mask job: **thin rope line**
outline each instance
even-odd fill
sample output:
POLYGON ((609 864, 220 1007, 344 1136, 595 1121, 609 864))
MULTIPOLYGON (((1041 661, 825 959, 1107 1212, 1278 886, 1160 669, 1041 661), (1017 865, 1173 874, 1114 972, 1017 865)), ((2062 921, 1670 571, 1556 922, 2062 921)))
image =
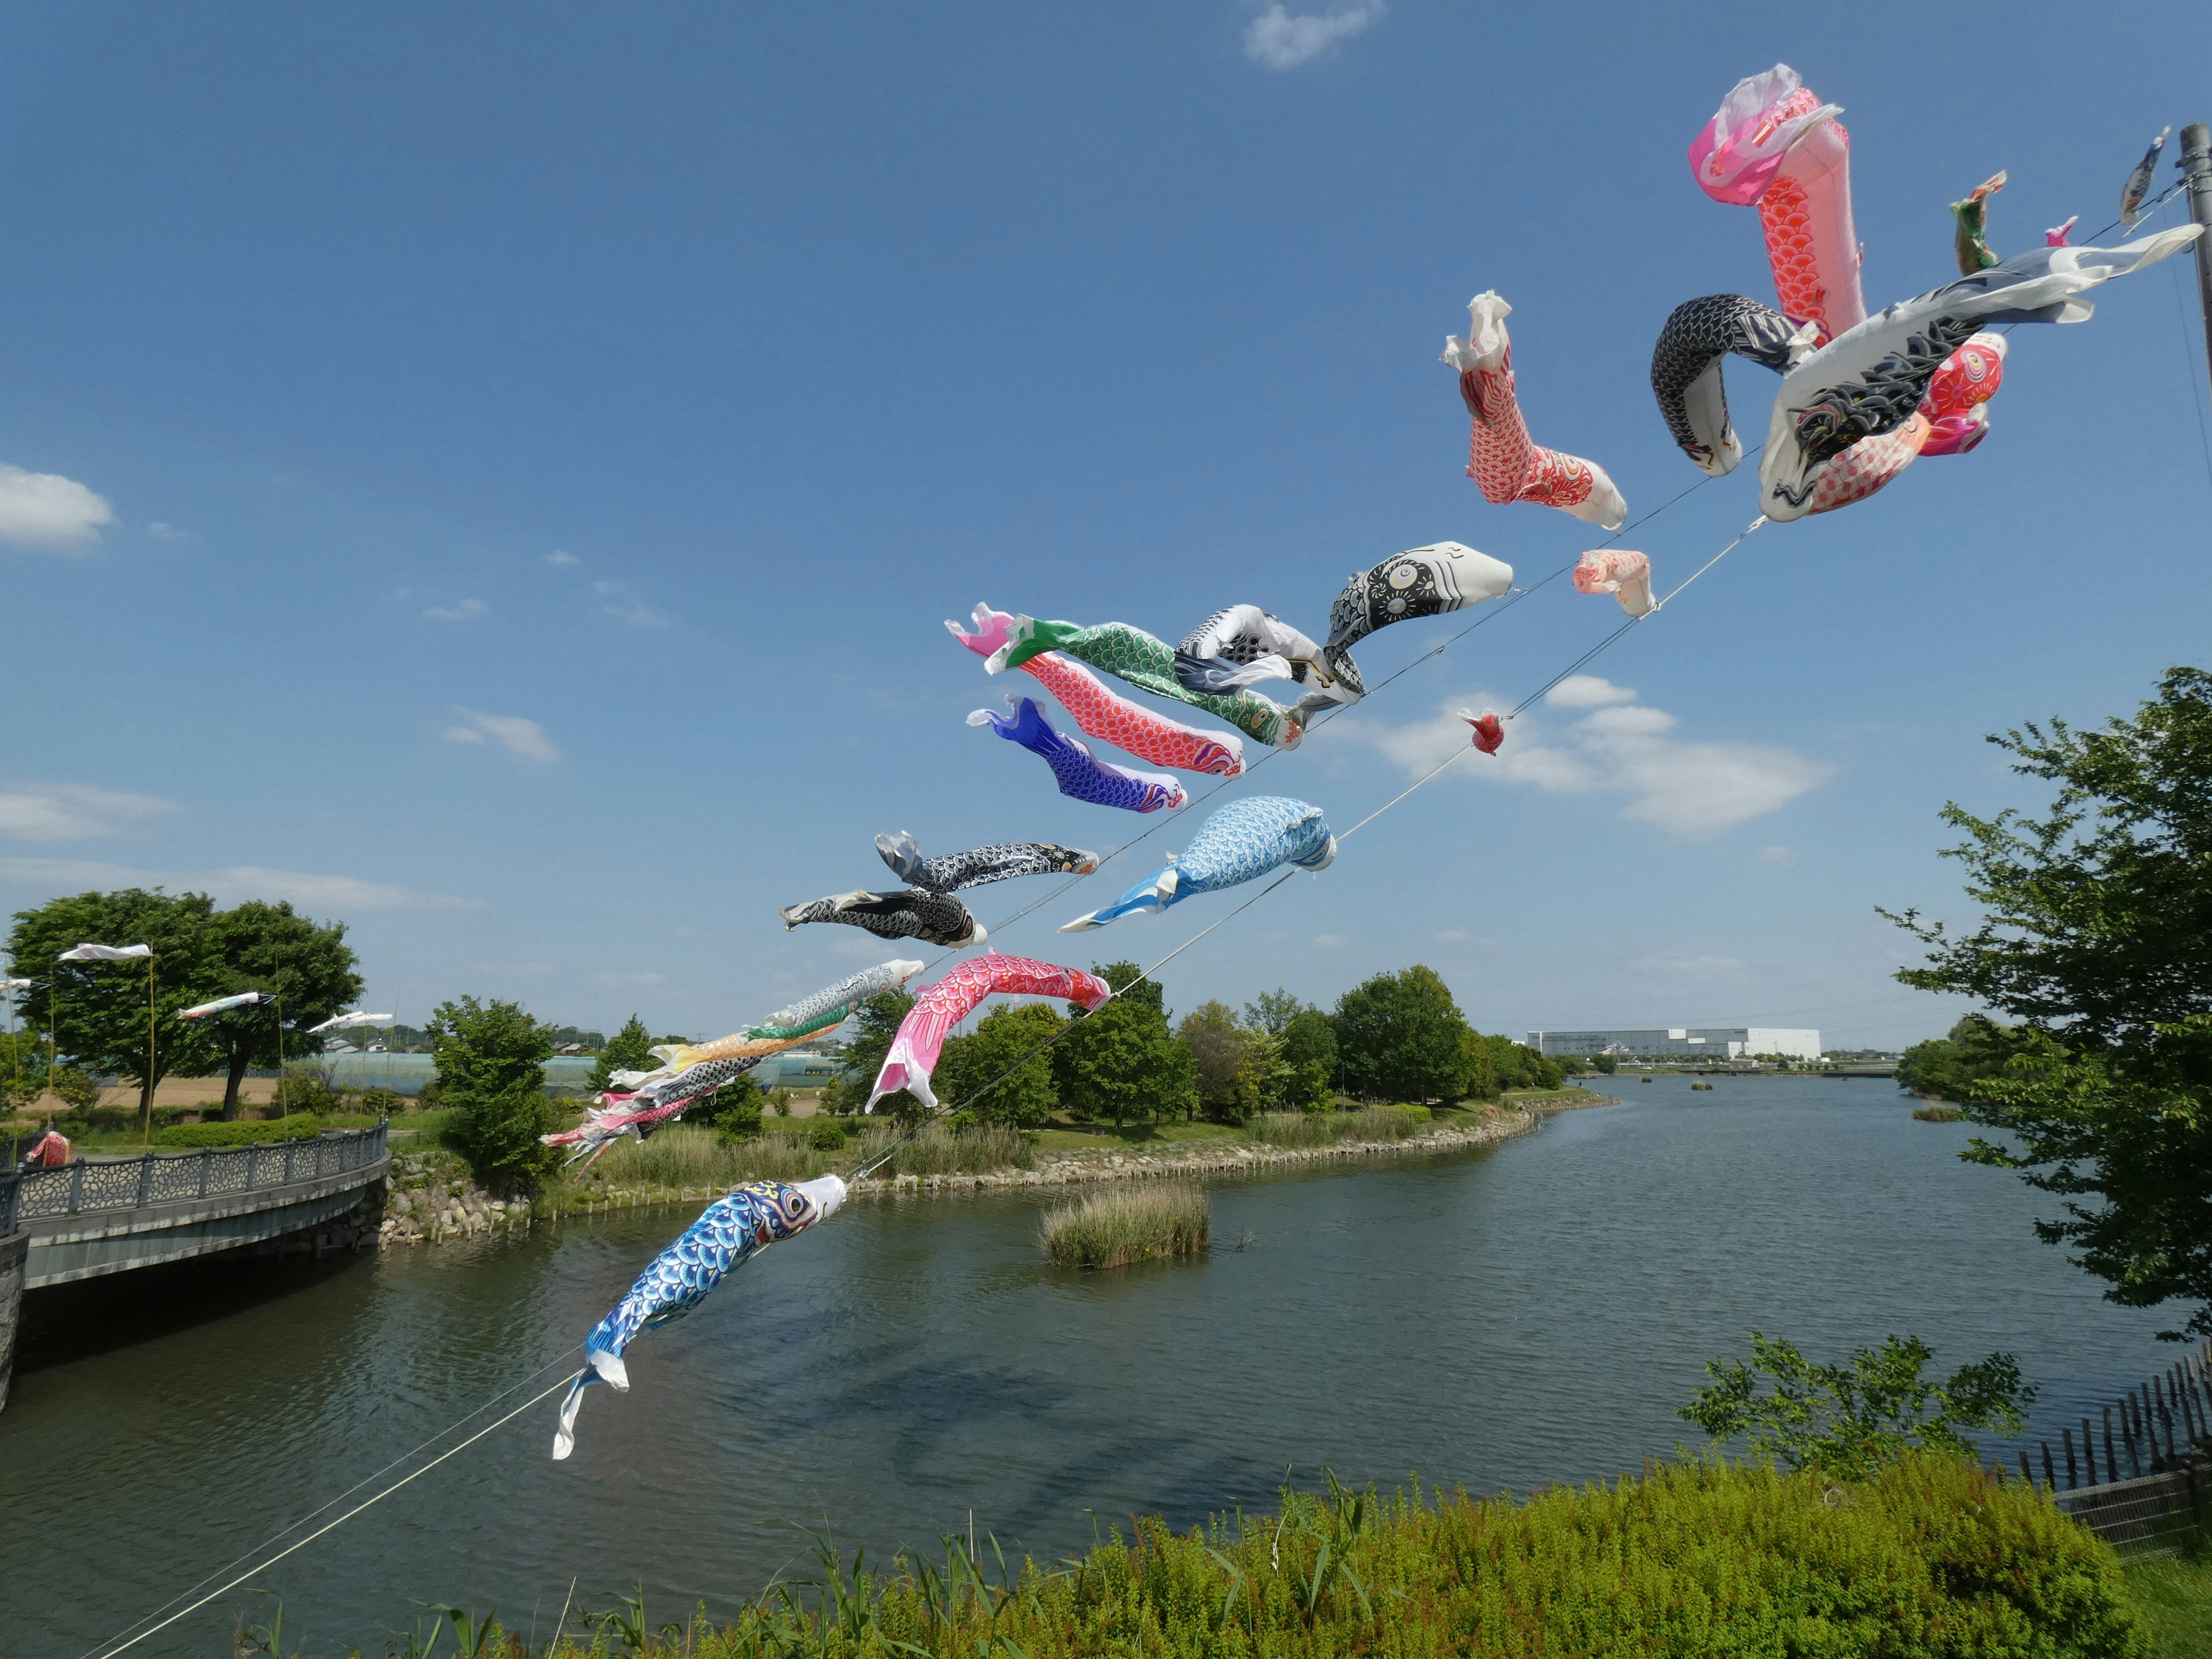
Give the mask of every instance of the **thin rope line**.
MULTIPOLYGON (((565 1360, 582 1348, 580 1343, 548 1360, 524 1377, 367 1474, 306 1515, 282 1527, 267 1537, 143 1616, 137 1623, 155 1617, 215 1578, 310 1522, 378 1479, 535 1380, 545 1370, 565 1360)), ((112 1642, 134 1627, 131 1626, 106 1639, 112 1642)))
POLYGON ((399 1480, 256 1566, 139 1634, 101 1651, 99 1659, 111 1659, 231 1590, 388 1497, 570 1384, 585 1372, 580 1370, 562 1379, 399 1480))

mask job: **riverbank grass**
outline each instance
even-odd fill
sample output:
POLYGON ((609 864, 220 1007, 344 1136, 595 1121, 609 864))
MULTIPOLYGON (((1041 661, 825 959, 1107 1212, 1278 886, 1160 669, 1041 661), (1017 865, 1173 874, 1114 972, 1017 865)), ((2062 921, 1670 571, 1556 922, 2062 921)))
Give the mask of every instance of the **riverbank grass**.
POLYGON ((2125 1570, 2129 1595, 2149 1642, 2148 1659, 2201 1659, 2212 1653, 2212 1563, 2202 1559, 2171 1559, 2132 1563, 2125 1570))
POLYGON ((1076 1203, 1050 1211, 1042 1222, 1039 1240, 1046 1255, 1056 1266, 1109 1269, 1144 1261, 1204 1252, 1210 1245, 1210 1209, 1206 1192, 1197 1185, 1176 1183, 1120 1188, 1091 1194, 1076 1203))

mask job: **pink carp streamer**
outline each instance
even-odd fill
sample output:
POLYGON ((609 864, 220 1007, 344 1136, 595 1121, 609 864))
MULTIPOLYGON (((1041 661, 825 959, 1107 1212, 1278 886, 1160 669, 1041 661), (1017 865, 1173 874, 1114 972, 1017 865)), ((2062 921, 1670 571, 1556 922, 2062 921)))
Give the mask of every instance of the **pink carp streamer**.
POLYGON ((1504 733, 1501 717, 1494 711, 1486 710, 1479 715, 1468 709, 1461 709, 1458 716, 1473 727, 1472 744, 1476 751, 1496 755, 1504 742, 1504 733))
POLYGON ((1470 335, 1466 340, 1449 336, 1442 361, 1459 371, 1460 390, 1473 422, 1467 476, 1475 479, 1486 500, 1493 504, 1521 502, 1552 507, 1610 531, 1619 529, 1627 521, 1626 502, 1601 466, 1533 443, 1518 406, 1510 337, 1504 320, 1512 307, 1492 290, 1470 301, 1470 335))
POLYGON ((1931 431, 1918 453, 1932 457, 1965 453, 1973 449, 1987 434, 1988 403, 2002 386, 2008 345, 2006 337, 1989 331, 1973 334, 1939 367, 1917 410, 1930 422, 1931 431))
POLYGON ((901 1023, 864 1109, 871 1111, 878 1100, 904 1088, 933 1110, 939 1105, 930 1086, 931 1076, 951 1028, 990 995, 1012 994, 1058 998, 1077 1002, 1088 1012, 1100 1006, 1114 994, 1109 985, 1095 975, 1036 960, 992 953, 959 963, 940 980, 924 988, 901 1023))
MULTIPOLYGON (((1211 732, 1187 726, 1139 706, 1108 690, 1091 669, 1057 652, 1045 652, 1019 665, 1060 702, 1081 732, 1153 764, 1211 775, 1234 776, 1246 769, 1241 736, 1229 732, 1211 732)), ((947 620, 945 627, 962 644, 987 659, 1003 647, 1014 617, 978 603, 971 617, 972 633, 947 620)))
POLYGON ((1607 548, 1583 552, 1571 575, 1576 591, 1585 595, 1613 594, 1624 610, 1632 617, 1643 617, 1658 608, 1650 589, 1650 562, 1644 553, 1626 549, 1607 548))
POLYGON ((1690 165, 1698 185, 1712 200, 1758 208, 1782 312, 1793 324, 1816 323, 1818 343, 1824 344, 1866 319, 1850 197, 1848 133, 1837 119, 1840 106, 1822 104, 1787 64, 1777 64, 1771 70, 1739 82, 1688 149, 1690 165))

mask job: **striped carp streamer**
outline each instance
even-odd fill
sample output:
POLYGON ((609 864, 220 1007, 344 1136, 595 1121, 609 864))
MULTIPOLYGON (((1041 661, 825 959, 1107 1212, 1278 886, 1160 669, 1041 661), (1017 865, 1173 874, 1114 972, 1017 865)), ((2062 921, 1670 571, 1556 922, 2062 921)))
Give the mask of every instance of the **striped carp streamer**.
POLYGON ((1085 745, 1057 732, 1045 718, 1035 699, 1007 697, 1008 714, 984 708, 969 714, 967 723, 972 726, 989 726, 998 735, 1041 757, 1052 770, 1060 793, 1077 800, 1143 813, 1182 807, 1188 798, 1179 781, 1165 775, 1141 772, 1096 759, 1085 745))
MULTIPOLYGON (((1232 733, 1206 732, 1171 720, 1110 691, 1088 667, 1059 653, 1047 652, 1029 658, 1018 665, 1060 702, 1080 732, 1152 764, 1213 775, 1233 776, 1245 769, 1241 737, 1232 733)), ((972 612, 972 633, 947 620, 945 627, 966 647, 988 659, 1000 651, 1016 617, 979 603, 972 612)))
POLYGON ((1510 592, 1513 578, 1512 567, 1461 544, 1445 542, 1402 551, 1364 573, 1354 573, 1333 604, 1323 656, 1340 676, 1349 661, 1348 648, 1377 629, 1392 623, 1454 611, 1510 592))
POLYGON ((586 1334, 584 1367, 562 1401, 551 1455, 556 1461, 568 1459, 574 1449, 575 1421, 585 1389, 599 1382, 625 1393, 629 1386, 623 1354, 639 1333, 678 1319, 700 1304, 728 1273, 772 1243, 794 1236, 838 1212, 848 1190, 841 1177, 832 1175, 795 1184, 766 1181, 742 1184, 713 1204, 647 1267, 622 1300, 586 1334))
POLYGON ((1504 319, 1513 307, 1494 291, 1485 291, 1469 301, 1470 331, 1468 337, 1448 337, 1442 360, 1459 374, 1459 387, 1472 422, 1467 476, 1475 479, 1486 501, 1496 505, 1520 502, 1551 507, 1611 532, 1622 528, 1628 516, 1626 502, 1605 471, 1595 464, 1534 444, 1517 404, 1510 342, 1504 319))
POLYGON ((1063 622, 1042 621, 1016 613, 1006 628, 1003 642, 987 659, 987 671, 995 673, 1022 666, 1042 652, 1060 652, 1154 695, 1194 705, 1223 719, 1256 740, 1274 747, 1294 748, 1304 735, 1304 715, 1244 689, 1224 693, 1190 690, 1176 678, 1174 650, 1157 637, 1126 623, 1109 623, 1087 627, 1063 622))
POLYGON ((2170 125, 2152 140, 2142 157, 2130 174, 2124 186, 2119 205, 2119 216, 2124 228, 2131 231, 2142 214, 2142 204, 2148 195, 2157 161, 2171 129, 2170 125))
POLYGON ((1608 547, 1583 553, 1571 575, 1576 592, 1587 595, 1613 594, 1629 617, 1640 618, 1658 609, 1650 587, 1650 561, 1643 552, 1608 547))
POLYGON ((1935 290, 1889 307, 1798 363, 1786 374, 1773 404, 1765 450, 1760 459, 1761 508, 1769 519, 1787 521, 1871 494, 1836 477, 1865 456, 1868 440, 1878 438, 1916 455, 1934 426, 1922 408, 1939 370, 1987 324, 2079 323, 2094 313, 2087 290, 2157 263, 2197 240, 2203 228, 2190 223, 2112 248, 2045 246, 2006 260, 1935 290))
POLYGON ((913 888, 892 891, 855 890, 779 910, 787 932, 805 924, 830 922, 856 926, 884 939, 914 938, 940 947, 958 948, 983 942, 988 933, 958 899, 947 893, 913 888))
POLYGON ((1296 706, 1303 713, 1351 704, 1365 696, 1364 685, 1348 654, 1330 664, 1323 659, 1322 648, 1299 630, 1254 605, 1240 604, 1215 611, 1184 637, 1175 650, 1175 672, 1181 684, 1193 692, 1229 692, 1272 679, 1287 679, 1309 689, 1296 706))
POLYGON ((915 838, 903 830, 895 836, 878 834, 874 842, 879 854, 896 874, 915 886, 937 891, 953 891, 1030 874, 1089 874, 1100 866, 1097 854, 1047 843, 999 843, 934 858, 922 858, 915 838))
POLYGON ((1782 311, 1792 325, 1814 325, 1814 343, 1826 343, 1866 318, 1860 278, 1860 248, 1853 221, 1849 168, 1850 136, 1838 119, 1841 106, 1820 102, 1787 64, 1738 82, 1690 147, 1687 158, 1698 186, 1716 202, 1757 207, 1782 311))
POLYGON ((1162 911, 1186 898, 1251 881, 1286 863, 1311 872, 1326 868, 1335 857, 1336 842, 1319 808, 1300 800, 1279 797, 1253 797, 1231 803, 1206 818, 1180 859, 1170 854, 1164 870, 1133 886, 1113 903, 1075 919, 1060 928, 1063 933, 1091 931, 1135 911, 1162 911))
POLYGON ((275 1000, 271 993, 247 992, 216 1000, 179 1012, 178 1018, 197 1019, 219 1012, 242 1007, 252 1006, 275 1000))
POLYGON ((929 1084, 951 1028, 989 996, 1003 994, 1052 997, 1074 1001, 1090 1012, 1111 998, 1111 988, 1095 974, 994 952, 959 963, 940 980, 924 988, 901 1023, 863 1110, 872 1111, 878 1100, 902 1089, 911 1092, 927 1108, 934 1111, 939 1104, 929 1084))
POLYGON ((1654 346, 1650 381, 1661 413, 1679 447, 1706 474, 1723 477, 1741 461, 1744 450, 1730 422, 1722 370, 1724 357, 1732 354, 1782 373, 1814 351, 1814 325, 1793 325, 1780 312, 1741 295, 1713 295, 1687 301, 1670 313, 1654 346))

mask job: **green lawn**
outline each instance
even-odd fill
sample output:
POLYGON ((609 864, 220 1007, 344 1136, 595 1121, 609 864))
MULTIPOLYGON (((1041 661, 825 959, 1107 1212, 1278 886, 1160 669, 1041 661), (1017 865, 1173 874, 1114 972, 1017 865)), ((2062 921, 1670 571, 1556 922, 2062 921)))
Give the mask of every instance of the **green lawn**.
POLYGON ((2128 1593, 2151 1640, 2151 1652, 2155 1659, 2203 1659, 2212 1653, 2212 1561, 2163 1559, 2130 1566, 2125 1572, 2128 1593))

